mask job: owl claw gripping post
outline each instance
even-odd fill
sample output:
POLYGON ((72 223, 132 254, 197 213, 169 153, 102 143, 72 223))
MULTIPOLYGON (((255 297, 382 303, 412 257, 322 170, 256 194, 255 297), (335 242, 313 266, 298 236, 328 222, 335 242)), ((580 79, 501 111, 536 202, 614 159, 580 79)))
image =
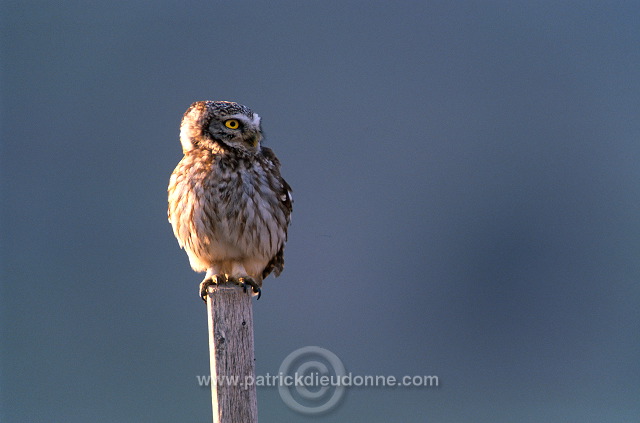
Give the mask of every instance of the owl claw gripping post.
POLYGON ((168 217, 179 244, 187 253, 192 269, 198 272, 207 272, 200 286, 200 295, 206 302, 208 285, 230 282, 241 285, 246 291, 249 286, 259 298, 263 279, 273 271, 277 277, 284 268, 283 254, 292 207, 291 188, 280 174, 280 163, 271 149, 261 146, 262 134, 260 117, 245 106, 228 101, 200 101, 192 104, 184 115, 180 129, 180 138, 184 156, 171 175, 168 191, 168 217))

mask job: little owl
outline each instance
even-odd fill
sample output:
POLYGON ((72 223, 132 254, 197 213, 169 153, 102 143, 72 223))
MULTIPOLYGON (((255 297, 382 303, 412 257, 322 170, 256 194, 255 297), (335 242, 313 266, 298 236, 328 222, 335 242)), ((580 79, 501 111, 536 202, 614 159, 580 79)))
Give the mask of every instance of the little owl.
POLYGON ((228 101, 200 101, 192 104, 183 116, 180 131, 180 139, 184 156, 171 175, 168 191, 168 217, 179 244, 186 252, 193 270, 207 273, 200 286, 200 296, 206 301, 208 285, 229 282, 241 285, 246 290, 248 285, 259 298, 263 279, 273 271, 277 277, 284 268, 283 252, 292 208, 291 188, 280 174, 280 164, 272 150, 261 145, 262 135, 260 116, 245 106, 228 101))

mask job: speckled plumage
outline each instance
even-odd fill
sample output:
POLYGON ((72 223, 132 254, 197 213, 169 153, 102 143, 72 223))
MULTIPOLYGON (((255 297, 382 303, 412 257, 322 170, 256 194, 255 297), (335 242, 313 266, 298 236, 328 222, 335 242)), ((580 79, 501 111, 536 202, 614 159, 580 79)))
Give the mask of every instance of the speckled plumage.
POLYGON ((280 163, 273 152, 260 144, 262 134, 259 116, 246 107, 233 102, 201 101, 192 104, 183 117, 180 134, 184 156, 171 175, 168 191, 168 216, 179 244, 187 252, 191 266, 197 272, 207 272, 205 280, 220 276, 232 280, 251 278, 259 287, 272 270, 278 277, 284 266, 283 252, 292 208, 290 188, 280 174, 280 163))

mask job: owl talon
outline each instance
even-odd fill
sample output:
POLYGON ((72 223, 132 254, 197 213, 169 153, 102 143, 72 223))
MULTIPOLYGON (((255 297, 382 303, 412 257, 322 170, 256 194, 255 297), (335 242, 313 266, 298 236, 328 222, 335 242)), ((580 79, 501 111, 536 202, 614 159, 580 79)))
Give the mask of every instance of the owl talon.
POLYGON ((257 296, 256 300, 259 300, 261 296, 261 288, 257 287, 258 288, 254 287, 251 287, 253 288, 253 292, 257 294, 257 296))
POLYGON ((248 277, 244 278, 240 277, 242 278, 238 278, 236 283, 242 287, 244 292, 246 293, 247 291, 247 286, 251 286, 253 293, 257 294, 257 300, 259 300, 261 296, 261 289, 259 285, 251 278, 248 277))
POLYGON ((226 282, 226 277, 223 275, 213 275, 213 276, 205 278, 201 283, 199 287, 199 294, 205 303, 207 302, 208 294, 208 287, 213 285, 217 285, 226 282))

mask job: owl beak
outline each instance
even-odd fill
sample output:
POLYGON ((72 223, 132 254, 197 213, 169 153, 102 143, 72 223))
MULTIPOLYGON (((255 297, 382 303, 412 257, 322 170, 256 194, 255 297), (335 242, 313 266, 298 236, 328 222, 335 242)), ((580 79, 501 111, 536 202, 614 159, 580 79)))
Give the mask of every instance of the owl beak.
POLYGON ((261 139, 262 138, 260 133, 259 132, 255 132, 251 131, 248 135, 247 143, 254 148, 257 148, 261 139))

